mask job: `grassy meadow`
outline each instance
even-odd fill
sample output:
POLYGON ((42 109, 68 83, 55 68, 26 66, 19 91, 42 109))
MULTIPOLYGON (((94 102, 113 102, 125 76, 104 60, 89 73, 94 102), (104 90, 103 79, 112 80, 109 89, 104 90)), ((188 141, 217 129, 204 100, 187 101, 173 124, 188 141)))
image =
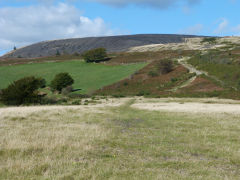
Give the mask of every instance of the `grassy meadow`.
POLYGON ((54 77, 57 73, 68 72, 72 76, 75 81, 73 87, 77 89, 79 88, 83 90, 80 92, 87 93, 96 90, 104 86, 109 85, 113 83, 121 80, 129 76, 140 69, 144 67, 147 63, 142 63, 123 65, 115 65, 113 66, 101 64, 89 64, 79 60, 71 60, 73 61, 55 62, 51 62, 37 63, 8 66, 0 66, 0 89, 7 87, 10 83, 23 77, 28 76, 32 76, 32 75, 45 78, 48 84, 54 77))
POLYGON ((181 113, 139 110, 129 107, 135 100, 131 100, 119 107, 93 107, 89 106, 67 107, 59 109, 47 109, 40 111, 26 109, 22 109, 20 114, 16 112, 1 114, 0 119, 0 179, 62 179, 66 180, 81 179, 159 179, 203 179, 207 180, 218 179, 239 179, 240 175, 239 135, 240 125, 239 116, 228 114, 208 114, 181 113))

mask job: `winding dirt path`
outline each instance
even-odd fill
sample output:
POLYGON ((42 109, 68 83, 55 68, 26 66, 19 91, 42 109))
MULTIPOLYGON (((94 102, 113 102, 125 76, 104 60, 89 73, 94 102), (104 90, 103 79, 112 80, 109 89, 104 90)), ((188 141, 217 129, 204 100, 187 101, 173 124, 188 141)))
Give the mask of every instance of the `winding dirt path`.
MULTIPOLYGON (((198 70, 193 66, 187 62, 190 58, 191 57, 185 57, 178 59, 178 63, 180 64, 189 70, 189 73, 195 73, 196 75, 185 82, 179 86, 175 87, 169 91, 175 92, 179 89, 189 86, 197 77, 198 76, 202 75, 202 74, 207 76, 213 79, 218 82, 223 86, 224 86, 224 82, 220 80, 214 76, 209 75, 208 73, 204 71, 198 70)), ((232 88, 236 90, 235 86, 234 88, 233 86, 232 88)))

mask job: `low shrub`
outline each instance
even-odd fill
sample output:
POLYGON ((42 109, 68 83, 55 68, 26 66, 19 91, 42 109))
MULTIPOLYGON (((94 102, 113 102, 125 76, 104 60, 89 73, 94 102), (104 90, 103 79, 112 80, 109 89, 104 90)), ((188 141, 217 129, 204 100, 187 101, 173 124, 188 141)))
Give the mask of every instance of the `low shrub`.
POLYGON ((43 78, 38 78, 39 80, 39 84, 40 88, 45 88, 46 86, 46 80, 43 78))
POLYGON ((13 83, 9 85, 6 89, 3 89, 0 96, 2 98, 0 98, 3 103, 7 105, 18 105, 30 103, 37 103, 41 100, 41 96, 38 95, 38 91, 37 90, 43 86, 43 82, 45 82, 45 80, 41 78, 36 78, 32 76, 33 77, 26 77, 13 82, 13 83))
POLYGON ((77 98, 90 98, 90 96, 86 94, 69 94, 68 97, 70 98, 74 98, 72 99, 77 98))
POLYGON ((61 94, 66 95, 70 94, 73 90, 72 86, 68 86, 66 87, 61 90, 61 94))
POLYGON ((96 48, 98 49, 93 49, 85 52, 85 53, 82 54, 83 59, 88 63, 94 62, 98 63, 96 62, 106 61, 108 59, 106 49, 104 48, 96 48))
POLYGON ((140 91, 135 95, 138 96, 144 96, 145 92, 142 90, 140 91))
POLYGON ((162 60, 157 63, 157 67, 158 71, 162 74, 166 74, 172 71, 173 71, 174 67, 173 61, 166 59, 164 60, 162 60))
POLYGON ((76 100, 72 102, 72 105, 81 105, 81 100, 76 100))
POLYGON ((114 94, 113 96, 114 98, 118 98, 125 97, 125 95, 121 94, 114 94))
POLYGON ((73 78, 67 73, 61 73, 57 74, 53 80, 52 79, 51 85, 50 85, 53 91, 55 90, 59 92, 61 92, 63 88, 65 88, 72 85, 74 82, 73 78))
POLYGON ((159 74, 155 71, 149 71, 148 74, 149 76, 154 77, 158 76, 159 74))
POLYGON ((179 80, 176 78, 171 78, 171 82, 175 82, 179 80))
POLYGON ((213 37, 206 37, 208 38, 204 38, 201 42, 201 43, 205 43, 216 44, 217 38, 213 37))

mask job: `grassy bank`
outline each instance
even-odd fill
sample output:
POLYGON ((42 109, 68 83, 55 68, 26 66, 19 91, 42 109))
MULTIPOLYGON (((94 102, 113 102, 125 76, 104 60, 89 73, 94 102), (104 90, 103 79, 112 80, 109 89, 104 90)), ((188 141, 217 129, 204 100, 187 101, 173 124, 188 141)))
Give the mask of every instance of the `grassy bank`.
POLYGON ((89 64, 81 61, 73 60, 75 61, 53 62, 37 63, 31 64, 27 64, 11 66, 0 66, 0 89, 4 88, 12 82, 20 78, 27 76, 38 76, 42 77, 46 79, 48 84, 53 79, 56 74, 62 72, 69 72, 75 81, 74 88, 79 88, 83 90, 81 92, 85 93, 90 92, 123 79, 129 76, 140 69, 146 65, 146 63, 142 63, 126 65, 118 65, 112 66, 100 64, 89 64))
POLYGON ((225 86, 228 87, 233 87, 239 89, 240 87, 240 65, 239 57, 240 59, 239 51, 229 51, 225 52, 225 51, 212 50, 207 53, 202 55, 200 55, 200 54, 193 57, 189 60, 189 63, 201 70, 208 72, 208 74, 215 77, 221 81, 222 81, 225 86))

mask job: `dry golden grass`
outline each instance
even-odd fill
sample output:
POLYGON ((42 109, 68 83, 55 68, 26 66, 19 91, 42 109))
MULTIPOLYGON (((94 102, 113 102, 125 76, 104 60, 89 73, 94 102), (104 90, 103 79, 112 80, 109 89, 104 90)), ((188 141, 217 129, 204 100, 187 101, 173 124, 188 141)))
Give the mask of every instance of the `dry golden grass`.
MULTIPOLYGON (((240 146, 239 142, 240 114, 212 113, 191 113, 138 110, 130 107, 135 103, 134 99, 120 99, 122 106, 116 106, 117 99, 113 99, 113 108, 108 105, 95 106, 52 107, 36 110, 32 107, 26 107, 12 108, 0 108, 0 179, 69 179, 184 179, 239 179, 240 175, 240 146), (25 110, 20 114, 21 109, 25 110)), ((157 100, 147 100, 139 98, 136 103, 156 103, 157 100)), ((210 99, 200 99, 197 103, 206 102, 209 106, 210 99)), ((238 102, 226 101, 224 105, 222 100, 222 106, 231 103, 237 106, 238 102)), ((217 103, 217 99, 211 99, 211 103, 217 103)), ((168 101, 181 101, 175 98, 168 101)), ((164 103, 168 104, 167 99, 163 99, 164 103)), ((192 98, 184 101, 193 102, 192 98)))
POLYGON ((59 178, 67 175, 76 164, 83 163, 86 161, 84 157, 94 149, 93 145, 95 141, 104 140, 109 132, 98 124, 94 123, 96 112, 92 115, 86 115, 92 112, 87 110, 84 111, 80 110, 68 109, 66 110, 62 110, 42 111, 25 115, 20 115, 14 114, 0 118, 1 124, 0 138, 1 148, 0 153, 2 162, 1 163, 1 179, 14 179, 18 177, 22 179, 38 178, 42 177, 52 179, 59 178))

